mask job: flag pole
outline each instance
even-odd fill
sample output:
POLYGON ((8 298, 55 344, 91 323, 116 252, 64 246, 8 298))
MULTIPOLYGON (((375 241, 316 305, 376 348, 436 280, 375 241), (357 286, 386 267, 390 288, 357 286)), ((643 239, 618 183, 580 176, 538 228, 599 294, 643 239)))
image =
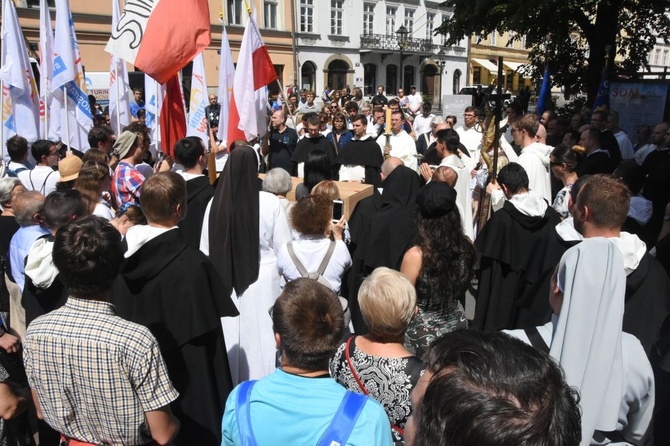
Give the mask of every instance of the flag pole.
MULTIPOLYGON (((115 87, 116 93, 115 97, 116 103, 116 111, 117 131, 117 135, 121 134, 120 111, 119 89, 118 66, 118 61, 114 64, 115 82, 115 87)), ((113 60, 116 56, 112 55, 113 60)), ((126 62, 121 62, 124 63, 126 62)))
MULTIPOLYGON (((70 137, 69 118, 68 113, 69 115, 67 93, 67 88, 65 83, 62 88, 63 88, 64 103, 63 106, 64 106, 65 118, 64 117, 65 122, 66 144, 70 151, 70 137)), ((61 141, 62 139, 62 133, 61 135, 61 141)))
POLYGON ((154 89, 156 97, 156 113, 154 131, 155 134, 154 137, 156 152, 163 151, 159 140, 160 138, 160 114, 162 106, 162 97, 161 100, 161 107, 158 107, 159 84, 155 79, 151 78, 154 83, 154 89))
MULTIPOLYGON (((44 139, 48 139, 49 137, 49 117, 48 96, 48 88, 44 88, 45 92, 44 93, 44 108, 45 118, 44 125, 45 125, 44 129, 45 133, 44 135, 44 139)), ((45 84, 49 86, 49 80, 47 77, 46 80, 45 84)))
MULTIPOLYGON (((295 128, 295 122, 293 114, 290 110, 288 103, 289 103, 287 95, 284 96, 287 111, 289 112, 288 115, 292 122, 295 128)), ((284 95, 284 91, 283 86, 281 82, 278 76, 276 80, 281 94, 284 95)))

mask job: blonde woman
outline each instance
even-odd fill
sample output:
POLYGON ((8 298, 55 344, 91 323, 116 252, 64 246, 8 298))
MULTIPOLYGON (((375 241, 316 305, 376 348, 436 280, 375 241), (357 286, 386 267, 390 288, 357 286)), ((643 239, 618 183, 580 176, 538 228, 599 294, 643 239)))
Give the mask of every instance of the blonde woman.
POLYGON ((330 373, 332 377, 349 390, 369 395, 382 404, 388 415, 395 442, 402 442, 404 437, 404 429, 411 410, 410 394, 423 372, 424 366, 421 360, 410 353, 403 345, 405 332, 416 311, 416 292, 413 285, 400 272, 383 267, 375 269, 363 282, 358 292, 358 300, 361 311, 369 330, 369 334, 362 336, 354 336, 340 346, 330 363, 330 373))

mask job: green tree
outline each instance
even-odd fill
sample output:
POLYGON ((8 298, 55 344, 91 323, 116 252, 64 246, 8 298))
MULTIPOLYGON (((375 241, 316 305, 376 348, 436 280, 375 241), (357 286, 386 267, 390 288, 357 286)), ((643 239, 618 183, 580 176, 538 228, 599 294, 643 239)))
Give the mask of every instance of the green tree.
POLYGON ((509 32, 513 35, 512 40, 519 40, 526 36, 526 45, 530 52, 530 60, 535 67, 534 76, 540 77, 544 71, 545 60, 549 61, 553 84, 562 86, 570 93, 586 92, 589 105, 595 99, 606 57, 610 60, 609 69, 629 73, 638 71, 641 67, 648 68, 647 56, 658 38, 667 42, 670 38, 670 19, 666 13, 670 4, 669 0, 537 0, 532 2, 527 0, 446 0, 441 6, 453 10, 453 18, 445 20, 435 33, 447 35, 447 44, 453 44, 474 34, 483 38, 494 31, 509 32), (621 62, 612 63, 616 55, 621 56, 621 62))

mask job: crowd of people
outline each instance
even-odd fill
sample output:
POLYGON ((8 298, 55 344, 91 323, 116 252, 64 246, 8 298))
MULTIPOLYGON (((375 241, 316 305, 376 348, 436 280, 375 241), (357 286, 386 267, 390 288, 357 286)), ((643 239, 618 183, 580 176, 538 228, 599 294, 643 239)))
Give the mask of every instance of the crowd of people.
POLYGON ((89 135, 90 149, 83 154, 51 140, 8 139, 6 176, 0 180, 0 294, 0 445, 200 445, 329 444, 368 445, 670 444, 670 186, 670 123, 640 129, 635 146, 619 127, 619 115, 604 110, 560 117, 550 110, 538 118, 513 101, 506 107, 497 142, 480 106, 465 107, 462 118, 437 114, 414 88, 389 99, 380 85, 375 96, 366 99, 360 88, 325 91, 319 99, 313 91, 289 91, 285 99, 272 96, 268 104, 268 133, 257 141, 216 141, 220 106, 213 94, 206 114, 213 132, 209 142, 190 136, 178 141, 167 158, 152 151, 151 133, 143 121, 142 91, 136 91, 132 123, 116 136, 100 112, 89 135), (335 215, 335 207, 348 200, 338 182, 358 183, 368 193, 348 215, 335 215), (465 297, 475 297, 474 312, 465 297))

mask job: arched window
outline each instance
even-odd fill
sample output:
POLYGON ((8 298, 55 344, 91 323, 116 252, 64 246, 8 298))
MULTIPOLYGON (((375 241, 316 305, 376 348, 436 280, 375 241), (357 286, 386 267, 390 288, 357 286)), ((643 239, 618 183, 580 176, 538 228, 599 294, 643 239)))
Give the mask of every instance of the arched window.
POLYGON ((453 94, 458 94, 461 88, 461 71, 457 69, 457 70, 454 71, 453 78, 453 94))
POLYGON ((307 61, 302 65, 301 74, 301 88, 309 90, 314 90, 316 87, 315 81, 316 79, 316 66, 312 61, 307 61))
POLYGON ((340 59, 336 59, 331 62, 328 66, 328 87, 339 90, 347 85, 346 81, 346 77, 347 73, 350 68, 348 64, 344 61, 340 59))
POLYGON ((411 85, 415 85, 415 67, 412 65, 405 65, 403 70, 404 72, 404 87, 405 92, 409 92, 410 87, 411 85))
POLYGON ((435 78, 437 74, 437 66, 430 64, 426 64, 422 71, 422 77, 421 82, 420 91, 423 96, 433 97, 435 93, 435 78))
POLYGON ((376 93, 377 79, 377 68, 376 64, 370 63, 364 64, 364 95, 375 95, 376 93))
POLYGON ((397 93, 397 66, 391 64, 386 66, 386 94, 389 95, 397 93))

